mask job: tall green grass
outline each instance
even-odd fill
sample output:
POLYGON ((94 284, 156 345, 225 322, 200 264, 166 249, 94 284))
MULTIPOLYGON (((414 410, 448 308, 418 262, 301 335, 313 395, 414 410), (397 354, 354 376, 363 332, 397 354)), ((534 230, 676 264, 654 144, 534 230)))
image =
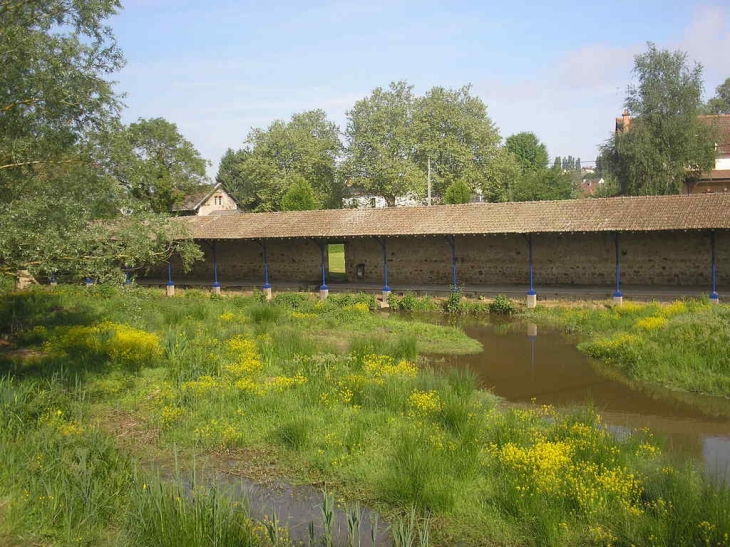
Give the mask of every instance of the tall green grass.
POLYGON ((577 334, 584 339, 578 346, 581 350, 618 368, 631 378, 660 384, 668 387, 713 395, 730 396, 730 333, 730 305, 713 305, 705 300, 688 300, 666 305, 656 303, 648 304, 627 303, 623 306, 598 309, 578 308, 561 308, 539 309, 534 316, 543 321, 559 325, 568 332, 577 334))

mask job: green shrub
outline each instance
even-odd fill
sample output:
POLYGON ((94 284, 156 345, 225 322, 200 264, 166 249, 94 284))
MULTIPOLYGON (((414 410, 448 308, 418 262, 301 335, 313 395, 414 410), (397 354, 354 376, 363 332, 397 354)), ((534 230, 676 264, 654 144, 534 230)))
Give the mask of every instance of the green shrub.
POLYGON ((453 314, 458 313, 461 309, 461 301, 462 295, 460 290, 453 290, 449 295, 444 303, 444 310, 448 313, 453 314))
POLYGON ((293 420, 283 423, 275 429, 274 437, 277 441, 291 449, 300 450, 307 446, 310 433, 311 425, 309 420, 302 418, 298 418, 293 420))
POLYGON ((495 314, 507 315, 511 315, 515 313, 516 309, 514 304, 509 298, 504 295, 498 294, 494 298, 490 304, 489 302, 489 312, 495 314))
POLYGON ((309 293, 289 292, 283 292, 275 295, 273 299, 274 303, 284 308, 298 310, 310 308, 313 304, 312 298, 309 293))

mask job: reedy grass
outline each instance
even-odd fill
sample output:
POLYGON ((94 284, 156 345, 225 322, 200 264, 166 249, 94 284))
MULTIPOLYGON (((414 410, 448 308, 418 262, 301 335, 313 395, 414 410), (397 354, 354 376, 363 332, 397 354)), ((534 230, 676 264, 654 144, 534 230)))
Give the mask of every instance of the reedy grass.
POLYGON ((645 304, 630 303, 619 306, 595 309, 583 308, 539 308, 530 315, 541 321, 559 326, 567 332, 579 335, 583 340, 578 345, 579 349, 619 369, 630 378, 660 384, 671 388, 713 395, 730 396, 730 354, 727 350, 730 345, 730 305, 713 305, 705 300, 685 300, 666 305, 657 303, 645 304))
MULTIPOLYGON (((496 399, 475 389, 473 376, 466 373, 441 374, 407 363, 429 333, 437 333, 437 339, 462 340, 457 329, 377 316, 355 302, 340 306, 309 301, 292 310, 281 308, 275 320, 253 321, 249 307, 270 306, 251 299, 211 299, 201 294, 170 301, 133 290, 128 294, 95 295, 93 299, 80 292, 54 295, 54 306, 69 307, 72 300, 89 311, 82 316, 123 322, 122 301, 129 325, 159 334, 161 359, 132 370, 116 368, 105 351, 90 354, 74 365, 51 350, 61 334, 52 308, 44 314, 38 301, 29 310, 35 319, 16 318, 26 331, 38 320, 47 326, 31 339, 51 344, 41 365, 0 382, 2 448, 11 463, 0 474, 0 495, 22 505, 5 510, 14 533, 66 542, 82 523, 97 540, 112 530, 128 530, 134 541, 155 543, 164 526, 174 523, 188 535, 177 540, 194 544, 203 532, 244 542, 244 511, 206 491, 197 499, 184 498, 174 486, 140 491, 139 477, 106 436, 88 426, 91 409, 85 393, 93 394, 94 405, 125 410, 159 434, 159 448, 174 446, 215 452, 265 447, 295 479, 325 481, 339 491, 392 512, 416 510, 433 513, 433 528, 428 534, 443 542, 456 536, 475 544, 484 539, 514 545, 650 544, 652 535, 657 545, 723 544, 730 523, 728 490, 708 482, 694 465, 676 467, 647 433, 635 432, 620 440, 607 433, 591 410, 558 413, 553 409, 496 409, 496 399), (77 507, 64 516, 39 508, 36 500, 26 507, 13 481, 18 472, 26 474, 31 498, 44 491, 75 493, 72 499, 99 499, 98 508, 77 507), (23 455, 42 450, 51 461, 58 457, 68 470, 81 469, 91 482, 51 466, 55 474, 30 468, 23 455), (322 349, 313 335, 329 323, 341 326, 336 335, 356 342, 322 349), (159 522, 135 529, 120 516, 163 509, 159 522), (111 502, 104 498, 120 478, 126 486, 111 502), (92 454, 98 464, 79 467, 79 454, 92 454), (246 350, 231 351, 229 341, 239 336, 246 350), (380 333, 383 343, 362 336, 368 330, 380 333), (180 311, 193 302, 199 318, 180 311), (180 510, 171 503, 179 498, 189 504, 180 510)), ((614 313, 620 325, 637 321, 627 310, 614 313)))

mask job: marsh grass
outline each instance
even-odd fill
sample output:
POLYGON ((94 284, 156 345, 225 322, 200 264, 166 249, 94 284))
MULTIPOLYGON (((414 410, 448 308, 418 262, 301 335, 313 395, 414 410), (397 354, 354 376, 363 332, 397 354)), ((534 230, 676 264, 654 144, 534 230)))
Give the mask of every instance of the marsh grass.
MULTIPOLYGON (((4 465, 0 470, 0 499, 9 499, 0 531, 31 542, 103 544, 108 538, 131 545, 171 544, 267 545, 271 527, 250 522, 244 509, 219 488, 193 488, 144 476, 115 444, 116 439, 93 424, 113 411, 134 419, 139 433, 153 439, 160 453, 174 446, 226 457, 230 454, 266 454, 250 465, 275 465, 293 480, 325 482, 340 494, 376 504, 390 514, 432 515, 426 534, 421 516, 403 527, 403 544, 418 545, 424 536, 440 543, 539 545, 728 545, 730 497, 726 488, 707 481, 697 464, 676 465, 650 433, 638 431, 619 437, 611 435, 590 408, 559 412, 549 407, 499 409, 496 398, 475 388, 474 376, 466 372, 441 373, 415 364, 414 356, 430 343, 461 351, 473 347, 459 329, 373 314, 364 300, 321 304, 296 297, 296 307, 195 294, 171 301, 156 293, 132 290, 127 293, 91 294, 64 290, 24 308, 16 305, 14 343, 42 344, 46 351, 32 374, 10 374, 0 379, 0 444, 4 465), (70 309, 76 305, 85 310, 81 325, 57 325, 39 310, 70 309), (114 348, 136 349, 152 348, 154 357, 129 368, 119 364, 114 348), (130 327, 98 336, 96 330, 105 320, 130 327), (323 345, 320 336, 330 323, 341 343, 323 345), (156 336, 153 346, 137 330, 156 336), (38 320, 45 329, 30 333, 38 320), (120 344, 116 332, 129 334, 120 344)), ((571 322, 619 325, 656 336, 658 323, 669 329, 675 321, 680 332, 703 332, 678 306, 659 316, 660 308, 611 311, 611 318, 576 315, 571 322)), ((725 311, 700 307, 690 309, 721 330, 725 311)), ((147 447, 126 443, 144 455, 147 447)))
POLYGON ((727 350, 730 345, 730 305, 713 305, 705 300, 685 300, 666 305, 656 303, 646 304, 628 303, 623 306, 598 309, 578 308, 561 308, 539 309, 533 314, 537 319, 560 326, 567 332, 579 335, 583 339, 577 348, 621 370, 630 378, 657 383, 672 388, 713 395, 730 396, 730 354, 727 350))

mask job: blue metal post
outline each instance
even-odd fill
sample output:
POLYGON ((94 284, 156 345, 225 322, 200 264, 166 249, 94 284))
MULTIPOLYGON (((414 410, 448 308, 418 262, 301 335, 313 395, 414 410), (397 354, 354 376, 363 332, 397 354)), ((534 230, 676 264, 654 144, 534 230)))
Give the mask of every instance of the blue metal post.
POLYGON ((213 255, 214 277, 214 282, 212 287, 217 288, 221 287, 218 281, 217 262, 217 245, 214 240, 211 246, 213 255))
POLYGON ((130 285, 132 284, 132 278, 131 274, 129 270, 126 270, 125 273, 125 285, 129 286, 130 285))
POLYGON ((166 286, 171 287, 169 286, 174 286, 174 283, 172 279, 172 267, 170 262, 168 261, 167 265, 167 269, 168 279, 166 285, 166 286))
POLYGON ((265 282, 262 288, 265 289, 270 289, 271 287, 269 280, 269 271, 267 253, 267 247, 266 240, 262 240, 261 244, 263 253, 264 269, 264 280, 265 282))
POLYGON ((90 277, 86 277, 84 280, 84 282, 86 286, 90 286, 94 285, 94 282, 92 278, 90 277))
POLYGON ((622 293, 620 289, 620 275, 621 271, 620 266, 620 254, 619 235, 617 231, 613 235, 615 246, 615 277, 616 289, 612 297, 623 297, 622 293))
POLYGON ((710 295, 710 299, 715 301, 719 301, 719 296, 717 292, 717 288, 716 259, 716 234, 715 230, 711 230, 711 275, 712 291, 710 295))
POLYGON ((381 247, 383 255, 383 267, 384 285, 382 289, 383 292, 390 292, 391 288, 388 283, 388 274, 387 251, 387 243, 385 238, 376 238, 381 247))
POLYGON ((329 287, 327 285, 327 272, 326 249, 326 245, 325 240, 319 240, 319 243, 321 251, 321 257, 322 279, 322 285, 320 286, 320 290, 329 290, 329 287))
POLYGON ((528 245, 528 256, 529 278, 529 288, 528 295, 536 295, 536 291, 534 289, 534 279, 533 256, 533 245, 532 234, 526 236, 528 245))
POLYGON ((447 236, 446 235, 446 239, 449 244, 451 248, 452 260, 452 292, 458 291, 457 280, 457 260, 456 256, 455 235, 447 236))

